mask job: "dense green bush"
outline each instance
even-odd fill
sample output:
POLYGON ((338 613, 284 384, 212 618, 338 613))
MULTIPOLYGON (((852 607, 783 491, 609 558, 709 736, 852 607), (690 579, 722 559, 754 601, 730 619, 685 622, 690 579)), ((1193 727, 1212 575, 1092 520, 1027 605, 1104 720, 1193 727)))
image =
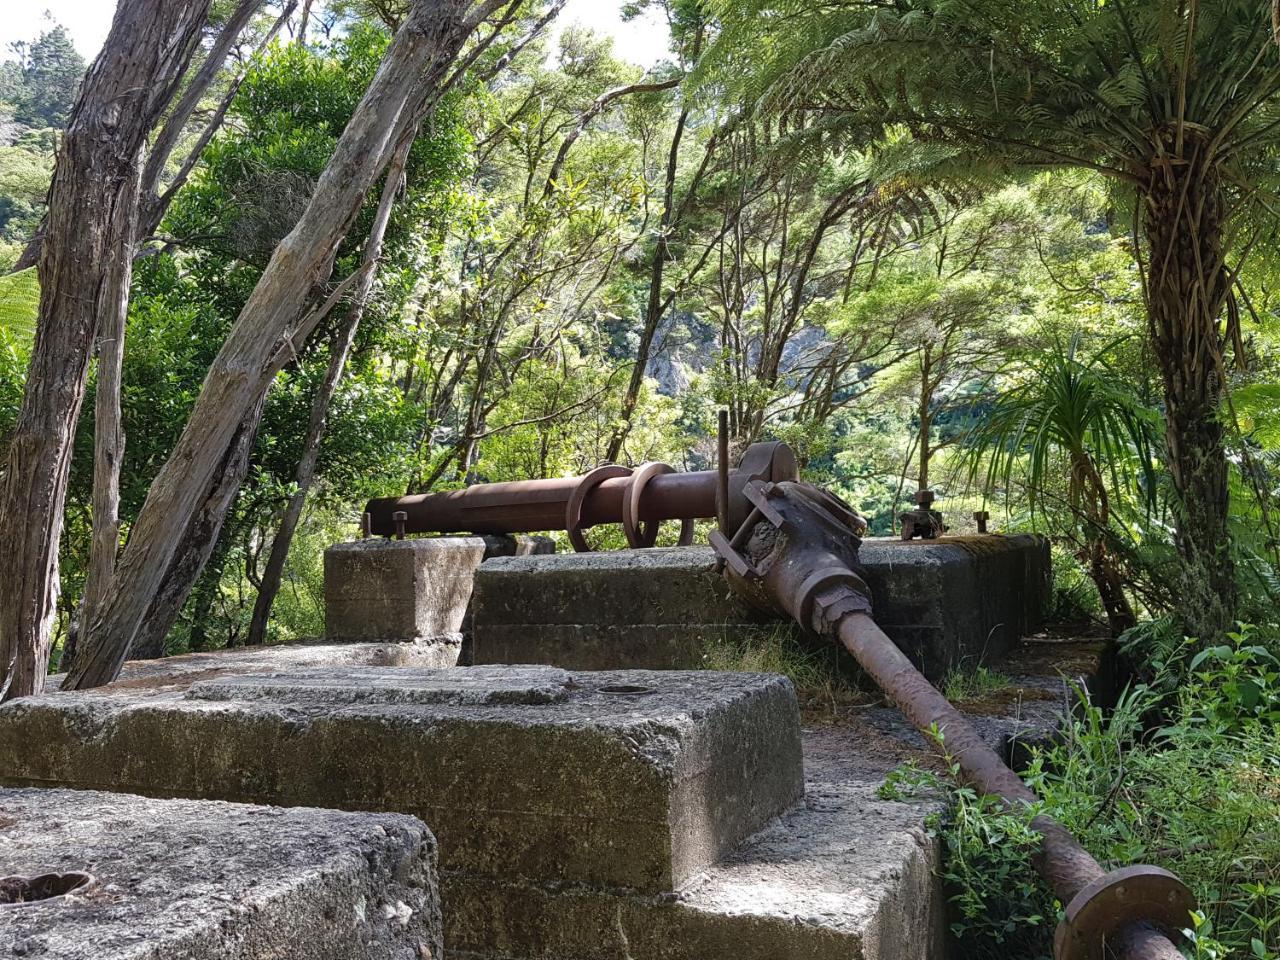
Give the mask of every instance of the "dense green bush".
MULTIPOLYGON (((1031 869, 1030 855, 1037 845, 1029 818, 1042 810, 1063 822, 1108 869, 1143 861, 1171 869, 1194 889, 1200 910, 1186 921, 1192 956, 1205 958, 1252 957, 1261 960, 1280 959, 1280 660, 1245 626, 1226 643, 1203 649, 1189 640, 1183 656, 1168 658, 1164 671, 1183 670, 1183 683, 1143 685, 1126 693, 1113 711, 1105 712, 1082 695, 1079 709, 1066 725, 1062 744, 1034 757, 1026 777, 1044 802, 1036 809, 1009 813, 967 787, 948 787, 949 810, 934 823, 944 845, 944 875, 952 911, 952 928, 962 958, 1049 958, 1059 905, 1031 869)), ((938 779, 920 771, 903 770, 892 775, 880 792, 891 797, 921 786, 942 787, 938 779)))

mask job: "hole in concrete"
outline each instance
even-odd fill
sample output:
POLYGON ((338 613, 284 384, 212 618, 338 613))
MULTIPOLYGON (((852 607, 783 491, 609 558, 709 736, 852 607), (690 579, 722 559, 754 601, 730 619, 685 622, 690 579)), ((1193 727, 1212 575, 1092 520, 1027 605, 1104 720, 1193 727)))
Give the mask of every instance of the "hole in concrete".
POLYGON ((603 694, 621 696, 637 696, 647 694, 654 692, 654 688, 650 687, 635 685, 612 685, 598 688, 599 692, 603 694))
POLYGON ((12 906, 59 898, 84 889, 94 882, 90 874, 82 872, 69 872, 67 873, 52 873, 31 877, 15 876, 0 878, 0 906, 12 906))

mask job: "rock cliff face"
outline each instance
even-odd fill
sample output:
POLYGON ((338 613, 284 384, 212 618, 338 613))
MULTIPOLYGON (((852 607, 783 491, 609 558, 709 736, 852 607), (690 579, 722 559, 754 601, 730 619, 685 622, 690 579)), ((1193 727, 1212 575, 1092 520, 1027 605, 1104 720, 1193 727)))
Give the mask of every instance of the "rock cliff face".
MULTIPOLYGON (((662 324, 655 340, 655 347, 645 373, 658 384, 658 392, 667 396, 679 396, 690 388, 695 377, 707 372, 719 359, 718 330, 692 313, 675 313, 662 324)), ((795 369, 801 359, 811 357, 822 350, 826 341, 826 333, 817 327, 804 327, 791 339, 783 353, 783 373, 795 369)), ((757 352, 753 347, 749 352, 754 357, 757 352)))

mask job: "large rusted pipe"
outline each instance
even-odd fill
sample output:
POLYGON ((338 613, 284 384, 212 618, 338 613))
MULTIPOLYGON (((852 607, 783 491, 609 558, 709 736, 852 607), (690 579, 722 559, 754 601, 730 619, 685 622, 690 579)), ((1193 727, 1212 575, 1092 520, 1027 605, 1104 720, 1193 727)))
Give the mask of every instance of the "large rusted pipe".
MULTIPOLYGON (((744 490, 754 509, 731 540, 717 532, 710 536, 732 587, 751 603, 788 613, 803 627, 841 642, 916 728, 933 739, 978 791, 998 798, 1012 810, 1036 803, 1035 795, 943 695, 936 690, 872 619, 870 591, 857 572, 862 519, 831 493, 803 483, 756 483, 744 490)), ((1176 960, 1181 956, 1169 936, 1186 926, 1195 899, 1174 875, 1154 866, 1138 865, 1107 873, 1061 824, 1044 814, 1030 821, 1043 840, 1033 863, 1067 908, 1054 940, 1056 960, 1100 960, 1112 954, 1131 960, 1176 960)))
POLYGON ((370 533, 387 537, 397 533, 395 514, 405 513, 405 532, 503 534, 586 528, 601 524, 629 521, 628 528, 633 534, 640 525, 667 521, 717 518, 723 510, 730 524, 740 524, 750 509, 741 491, 753 480, 777 482, 799 478, 793 451, 783 443, 761 443, 750 446, 735 469, 729 470, 729 503, 719 504, 717 471, 663 472, 646 465, 634 471, 616 466, 601 467, 586 476, 476 485, 455 491, 370 500, 365 509, 370 533))
MULTIPOLYGON (((378 536, 394 532, 391 515, 398 510, 408 513, 408 531, 418 533, 523 533, 565 529, 566 508, 581 479, 577 477, 476 485, 455 491, 371 500, 366 508, 371 517, 371 531, 378 536)), ((657 475, 649 481, 638 512, 641 520, 658 521, 715 516, 715 474, 709 471, 657 475)), ((621 522, 624 498, 630 483, 628 476, 601 481, 585 498, 581 517, 584 526, 621 522)))
MULTIPOLYGON (((916 728, 927 736, 938 730, 942 739, 937 745, 958 764, 966 780, 981 792, 998 797, 1012 809, 1020 805, 1034 805, 1038 798, 1006 764, 950 702, 930 684, 868 614, 855 612, 844 617, 838 627, 838 639, 916 728)), ((1045 814, 1033 818, 1030 825, 1043 837, 1034 865, 1063 904, 1071 905, 1089 885, 1105 883, 1107 874, 1093 856, 1087 852, 1063 825, 1045 814)), ((1149 924, 1140 921, 1119 926, 1112 940, 1112 950, 1133 960, 1180 960, 1182 954, 1166 936, 1149 924)), ((1181 894, 1159 868, 1142 868, 1142 873, 1128 873, 1128 884, 1168 887, 1156 895, 1181 894)), ((1181 913, 1181 923, 1188 923, 1191 904, 1179 900, 1169 904, 1172 910, 1161 909, 1161 917, 1181 913)), ((1056 952, 1060 958, 1078 956, 1063 945, 1056 952)), ((1059 940, 1069 935, 1060 931, 1059 940)))

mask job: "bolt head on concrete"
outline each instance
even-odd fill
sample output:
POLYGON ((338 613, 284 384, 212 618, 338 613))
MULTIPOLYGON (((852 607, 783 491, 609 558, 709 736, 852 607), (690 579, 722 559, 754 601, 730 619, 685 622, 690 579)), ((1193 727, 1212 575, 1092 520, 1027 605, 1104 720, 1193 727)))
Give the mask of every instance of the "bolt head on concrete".
POLYGON ((420 960, 442 957, 442 925, 434 838, 422 823, 407 816, 155 799, 93 791, 0 789, 0 871, 20 876, 78 871, 90 873, 96 881, 66 897, 0 906, 0 955, 73 960, 420 960))

